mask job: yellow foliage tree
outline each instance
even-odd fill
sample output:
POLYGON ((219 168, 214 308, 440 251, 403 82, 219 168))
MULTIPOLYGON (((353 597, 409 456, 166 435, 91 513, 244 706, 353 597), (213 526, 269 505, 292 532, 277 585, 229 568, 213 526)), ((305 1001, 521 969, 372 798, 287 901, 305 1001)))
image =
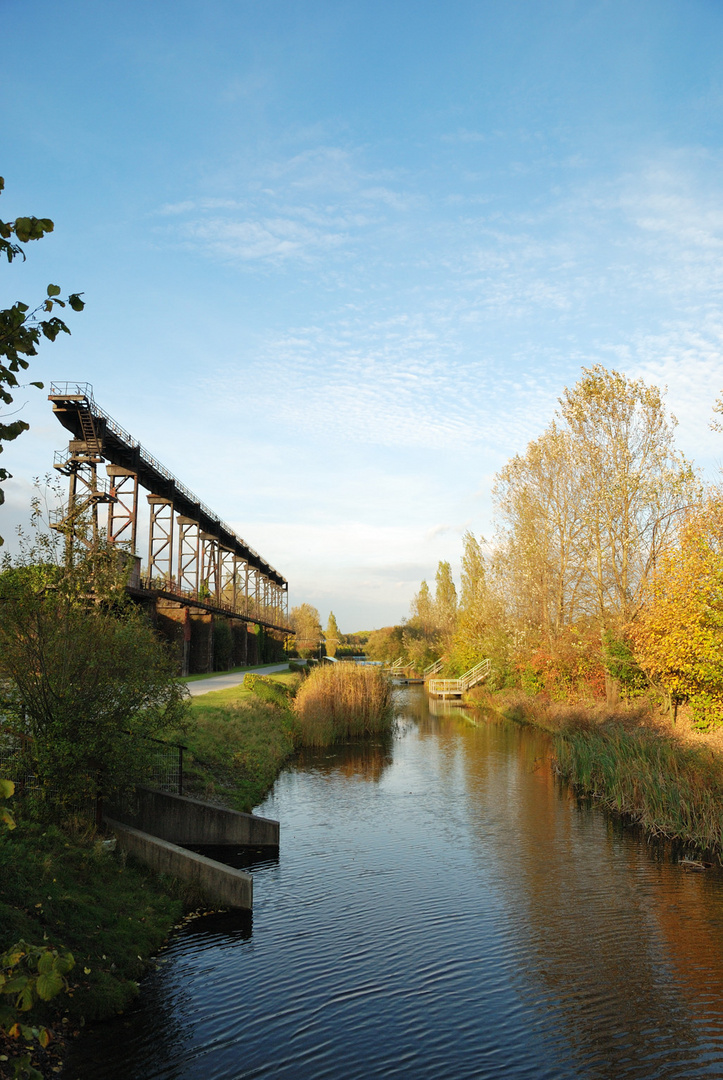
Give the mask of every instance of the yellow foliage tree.
POLYGON ((723 721, 723 496, 716 494, 688 513, 679 531, 677 546, 664 555, 649 586, 645 605, 633 624, 632 633, 637 660, 652 682, 666 693, 675 705, 682 700, 690 703, 696 725, 704 729, 723 721))

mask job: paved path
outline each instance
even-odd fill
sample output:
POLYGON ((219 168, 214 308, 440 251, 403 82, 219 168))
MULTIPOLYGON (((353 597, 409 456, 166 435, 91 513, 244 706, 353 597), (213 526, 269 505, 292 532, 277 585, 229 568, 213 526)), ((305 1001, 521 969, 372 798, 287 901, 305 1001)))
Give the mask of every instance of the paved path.
POLYGON ((266 674, 288 670, 288 662, 270 666, 265 666, 253 668, 249 668, 239 672, 223 674, 192 682, 186 683, 191 696, 198 696, 209 692, 231 688, 242 683, 247 672, 259 672, 266 674))

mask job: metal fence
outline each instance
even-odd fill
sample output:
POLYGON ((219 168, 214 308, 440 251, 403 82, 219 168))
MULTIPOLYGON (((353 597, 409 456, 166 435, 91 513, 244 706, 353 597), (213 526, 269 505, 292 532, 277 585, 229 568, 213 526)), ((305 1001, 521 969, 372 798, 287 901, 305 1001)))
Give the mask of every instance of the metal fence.
MULTIPOLYGON (((32 765, 34 740, 29 736, 5 725, 0 725, 0 777, 15 782, 18 796, 39 789, 32 765)), ((142 737, 145 742, 152 744, 148 767, 141 783, 177 795, 183 795, 183 754, 185 746, 149 737, 142 737)))
POLYGON ((36 778, 32 772, 31 761, 32 740, 29 736, 3 725, 0 729, 0 777, 14 782, 17 788, 21 791, 35 786, 36 778))
POLYGON ((155 748, 152 758, 147 780, 147 785, 174 794, 183 795, 183 753, 186 748, 182 745, 148 737, 148 741, 154 744, 155 748))

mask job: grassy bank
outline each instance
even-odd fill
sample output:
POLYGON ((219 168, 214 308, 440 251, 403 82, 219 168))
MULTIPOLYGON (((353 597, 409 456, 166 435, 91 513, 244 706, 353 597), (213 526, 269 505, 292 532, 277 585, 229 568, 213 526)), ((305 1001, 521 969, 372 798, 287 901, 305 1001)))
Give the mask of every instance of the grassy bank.
POLYGON ((204 799, 221 802, 235 809, 247 812, 260 802, 273 783, 286 760, 292 755, 296 744, 294 720, 290 708, 290 696, 302 677, 290 671, 254 680, 246 679, 244 683, 254 683, 255 687, 243 684, 226 690, 210 692, 193 698, 190 705, 190 725, 181 738, 188 750, 184 760, 186 793, 204 799), (267 691, 267 701, 261 697, 267 691))
POLYGON ((560 775, 581 793, 594 796, 602 805, 640 824, 651 834, 685 842, 701 852, 723 858, 723 755, 703 744, 693 745, 682 740, 670 727, 665 728, 647 704, 611 707, 602 704, 562 705, 510 694, 491 697, 486 703, 511 720, 540 727, 552 733, 556 766, 560 775))
MULTIPOLYGON (((19 802, 14 808, 19 823, 13 831, 0 828, 0 953, 20 940, 71 950, 76 963, 69 975, 70 989, 46 1005, 35 1006, 25 1022, 44 1023, 56 1033, 45 1052, 36 1048, 34 1062, 47 1076, 58 1070, 64 1034, 75 1033, 84 1022, 106 1018, 124 1010, 137 992, 139 980, 184 912, 204 907, 202 896, 171 878, 159 877, 132 863, 121 851, 110 852, 95 828, 80 818, 60 826, 24 820, 19 802)), ((283 672, 259 683, 259 694, 244 686, 203 695, 191 700, 189 729, 178 737, 189 747, 186 759, 186 792, 247 810, 259 802, 294 749, 294 727, 289 695, 301 676, 283 672)), ((4 1076, 3 1053, 12 1057, 23 1047, 14 1040, 0 1040, 0 1076, 4 1076)))
MULTIPOLYGON (((123 1010, 137 993, 138 981, 189 903, 198 904, 199 900, 172 879, 160 879, 127 861, 122 853, 107 851, 92 827, 82 823, 64 827, 46 826, 20 819, 15 831, 0 830, 0 953, 22 939, 35 944, 70 949, 76 962, 68 977, 70 991, 28 1013, 32 1023, 45 1022, 55 1033, 46 1052, 40 1051, 34 1060, 48 1072, 55 1068, 64 1035, 73 1035, 85 1021, 103 1018, 123 1010)), ((22 1047, 23 1041, 8 1040, 1 1048, 12 1058, 22 1047)))

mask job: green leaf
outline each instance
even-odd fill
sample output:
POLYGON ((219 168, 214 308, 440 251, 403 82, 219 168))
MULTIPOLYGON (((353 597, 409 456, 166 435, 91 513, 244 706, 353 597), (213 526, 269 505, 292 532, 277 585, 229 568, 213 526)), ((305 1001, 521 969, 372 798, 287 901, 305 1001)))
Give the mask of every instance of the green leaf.
POLYGON ((48 949, 41 954, 38 960, 37 969, 40 974, 49 974, 53 972, 54 968, 54 962, 55 958, 51 950, 48 949))
POLYGON ((50 972, 39 974, 36 986, 38 996, 43 1000, 50 1000, 62 990, 64 985, 62 976, 54 970, 50 972))
POLYGON ((28 1011, 32 1008, 33 1002, 33 989, 31 981, 26 979, 26 984, 16 1000, 17 1007, 23 1012, 28 1011))
POLYGON ((51 284, 47 286, 47 295, 50 297, 54 297, 60 295, 61 291, 60 286, 51 284))
POLYGON ((67 952, 55 958, 54 966, 56 971, 63 975, 67 974, 75 965, 75 961, 72 953, 67 952))
POLYGON ((81 297, 82 294, 71 294, 68 298, 68 302, 73 311, 83 311, 85 304, 81 297))
POLYGON ((0 779, 0 796, 3 798, 9 798, 14 794, 15 790, 14 782, 6 779, 0 779))

